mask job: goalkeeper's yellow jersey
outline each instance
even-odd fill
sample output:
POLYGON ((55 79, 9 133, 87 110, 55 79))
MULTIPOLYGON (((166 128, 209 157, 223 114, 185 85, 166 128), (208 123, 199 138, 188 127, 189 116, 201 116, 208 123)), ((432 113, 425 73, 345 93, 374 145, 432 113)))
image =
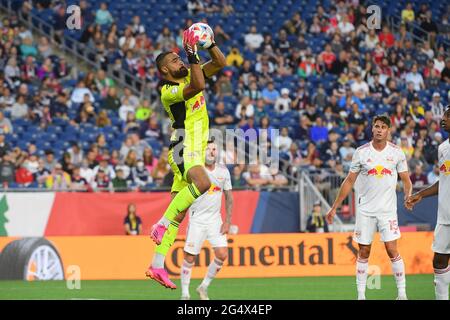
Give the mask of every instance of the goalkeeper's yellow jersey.
POLYGON ((175 129, 170 141, 174 142, 179 141, 178 137, 184 128, 184 150, 191 151, 197 150, 203 153, 207 143, 209 134, 209 121, 205 98, 202 91, 190 99, 185 100, 183 96, 184 87, 190 83, 190 68, 188 74, 184 79, 182 83, 177 83, 168 81, 164 81, 161 91, 161 101, 172 122, 172 128, 175 129))

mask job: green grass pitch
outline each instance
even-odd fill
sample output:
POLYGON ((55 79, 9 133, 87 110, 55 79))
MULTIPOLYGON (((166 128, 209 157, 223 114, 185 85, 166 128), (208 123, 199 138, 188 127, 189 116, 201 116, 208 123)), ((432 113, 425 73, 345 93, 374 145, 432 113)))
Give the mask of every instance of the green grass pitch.
MULTIPOLYGON (((298 277, 296 278, 273 278, 217 279, 213 281, 208 291, 211 299, 220 300, 275 300, 279 299, 296 300, 351 300, 356 298, 355 277, 298 277)), ((171 300, 179 300, 181 292, 179 279, 175 281, 178 287, 175 291, 164 288, 152 280, 143 280, 127 281, 111 280, 109 281, 81 281, 81 289, 69 290, 64 281, 29 282, 23 281, 0 281, 0 299, 116 299, 125 300, 132 299, 171 300)), ((434 299, 433 275, 428 274, 424 275, 407 275, 407 292, 409 299, 434 299)), ((370 300, 394 300, 396 296, 396 288, 393 276, 381 276, 381 289, 368 289, 365 296, 370 300)), ((199 284, 201 280, 191 280, 191 299, 198 299, 195 289, 199 284)))

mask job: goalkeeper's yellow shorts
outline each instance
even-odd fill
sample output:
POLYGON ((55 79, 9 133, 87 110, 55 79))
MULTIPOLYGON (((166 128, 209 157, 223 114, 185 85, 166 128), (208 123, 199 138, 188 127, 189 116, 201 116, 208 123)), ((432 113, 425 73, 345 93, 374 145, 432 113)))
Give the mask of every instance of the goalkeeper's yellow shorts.
POLYGON ((205 163, 206 143, 201 143, 199 147, 191 148, 187 148, 183 145, 178 145, 178 143, 174 143, 169 147, 168 158, 168 162, 174 174, 174 178, 173 183, 171 188, 171 192, 178 192, 182 189, 189 184, 187 176, 188 171, 193 167, 199 165, 204 167, 205 163))

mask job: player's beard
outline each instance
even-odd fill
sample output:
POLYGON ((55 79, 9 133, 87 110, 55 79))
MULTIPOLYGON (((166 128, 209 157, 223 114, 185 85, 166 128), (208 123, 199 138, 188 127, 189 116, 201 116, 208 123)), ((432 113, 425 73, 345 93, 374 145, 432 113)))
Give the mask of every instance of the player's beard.
POLYGON ((178 70, 173 72, 172 76, 177 79, 185 78, 188 74, 188 70, 187 68, 183 66, 184 67, 182 67, 178 70))
POLYGON ((216 160, 215 157, 206 157, 205 162, 207 165, 211 165, 215 163, 216 160))

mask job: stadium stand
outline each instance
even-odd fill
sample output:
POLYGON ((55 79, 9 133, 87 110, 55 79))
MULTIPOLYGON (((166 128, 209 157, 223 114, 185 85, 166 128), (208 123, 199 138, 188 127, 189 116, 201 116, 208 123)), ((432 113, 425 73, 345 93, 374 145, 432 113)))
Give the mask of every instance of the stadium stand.
MULTIPOLYGON (((182 30, 196 21, 205 21, 214 28, 216 39, 226 56, 229 65, 222 74, 208 83, 207 100, 212 127, 221 128, 282 128, 283 134, 274 143, 281 149, 282 173, 270 172, 265 165, 231 167, 235 187, 277 187, 289 185, 300 170, 306 171, 331 199, 348 168, 353 150, 370 139, 370 120, 375 114, 388 113, 393 123, 392 140, 401 146, 410 161, 411 173, 420 165, 425 178, 416 179, 418 184, 427 184, 427 174, 432 180, 438 145, 447 136, 439 129, 439 119, 450 96, 449 23, 450 5, 439 1, 411 1, 414 9, 413 21, 404 11, 408 1, 383 2, 373 1, 382 8, 382 29, 368 30, 365 1, 291 0, 195 1, 175 0, 167 2, 154 0, 60 1, 3 1, 1 5, 12 7, 19 15, 3 16, 1 26, 0 64, 3 72, 0 78, 0 156, 0 178, 3 188, 46 188, 81 191, 112 190, 117 169, 121 169, 129 189, 148 190, 169 186, 171 179, 166 160, 170 122, 162 111, 157 90, 159 78, 153 61, 162 50, 180 52, 182 30), (100 68, 75 73, 69 57, 57 54, 58 48, 70 42, 66 39, 74 39, 100 68), (67 5, 80 4, 82 15, 82 30, 70 30, 65 27, 67 5), (18 17, 50 23, 54 30, 46 30, 53 38, 34 35, 18 17), (111 75, 124 73, 141 81, 126 91, 111 75), (251 185, 249 177, 263 177, 263 185, 251 185)), ((225 154, 226 159, 232 159, 234 154, 225 154)))

